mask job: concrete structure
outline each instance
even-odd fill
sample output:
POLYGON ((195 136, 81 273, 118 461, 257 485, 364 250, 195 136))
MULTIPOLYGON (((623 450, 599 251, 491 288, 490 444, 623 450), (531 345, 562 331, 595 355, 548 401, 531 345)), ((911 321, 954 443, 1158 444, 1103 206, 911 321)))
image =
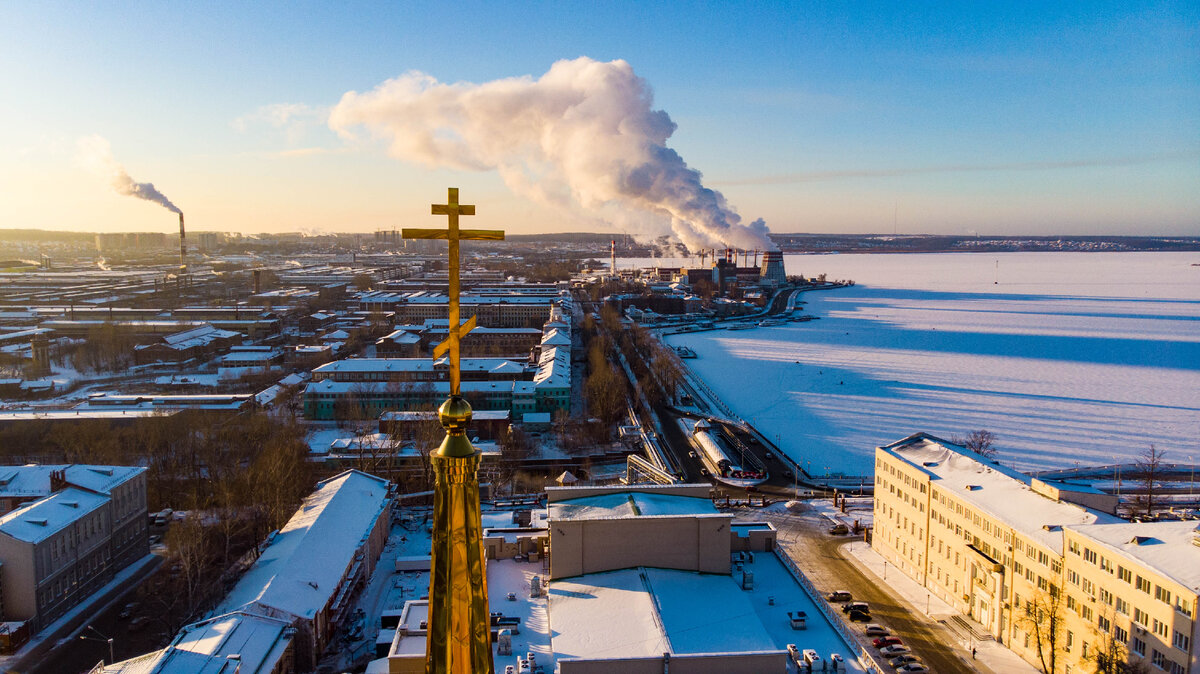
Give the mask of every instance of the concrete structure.
POLYGON ((1116 509, 1112 497, 1090 487, 1038 480, 933 436, 918 434, 876 450, 875 511, 872 547, 888 561, 955 608, 981 624, 984 630, 1037 667, 1050 650, 1056 651, 1059 667, 1095 669, 1097 657, 1144 660, 1168 672, 1197 672, 1195 611, 1200 590, 1200 535, 1194 522, 1130 523, 1104 511, 1116 509), (1047 634, 1048 616, 1059 616, 1053 639, 1047 634))
POLYGON ((240 611, 284 620, 295 628, 296 669, 310 672, 352 606, 352 599, 370 576, 386 541, 390 524, 391 500, 388 481, 352 469, 321 482, 288 523, 268 538, 259 558, 216 609, 222 612, 240 611))
POLYGON ((765 284, 780 285, 786 283, 786 274, 783 255, 782 251, 764 251, 761 269, 761 282, 765 284))
POLYGON ((203 325, 160 337, 150 344, 141 344, 134 347, 135 362, 142 364, 157 362, 172 362, 177 363, 194 359, 206 359, 243 342, 243 335, 238 332, 218 329, 208 324, 203 325))
MULTIPOLYGON (((551 307, 559 298, 549 298, 537 295, 515 294, 504 295, 463 293, 461 297, 461 321, 476 316, 479 326, 504 328, 519 327, 540 328, 549 316, 551 307)), ((394 311, 397 322, 405 324, 418 324, 430 319, 448 320, 448 295, 438 292, 367 292, 359 294, 359 308, 366 311, 394 311)))
POLYGON ((0 468, 0 502, 6 510, 0 518, 0 621, 27 622, 34 633, 54 621, 113 578, 119 571, 148 554, 145 468, 101 466, 61 465, 8 467, 0 468))

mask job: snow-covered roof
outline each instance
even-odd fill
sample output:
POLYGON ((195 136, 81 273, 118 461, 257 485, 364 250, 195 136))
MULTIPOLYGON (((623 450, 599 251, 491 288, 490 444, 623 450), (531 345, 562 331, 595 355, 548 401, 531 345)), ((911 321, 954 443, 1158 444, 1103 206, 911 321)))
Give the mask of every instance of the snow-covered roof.
POLYGON ((317 490, 306 498, 300 508, 277 534, 261 555, 219 606, 217 610, 227 612, 254 605, 264 606, 287 614, 310 619, 330 601, 361 543, 371 532, 387 500, 388 484, 386 480, 352 469, 320 483, 317 490))
POLYGON ((1093 539, 1146 567, 1154 570, 1195 592, 1200 593, 1200 543, 1200 523, 1193 520, 1136 523, 1132 522, 1071 526, 1071 530, 1093 539))
MULTIPOLYGON (((383 382, 346 382, 327 379, 308 384, 304 392, 309 395, 322 393, 333 394, 345 394, 349 393, 362 394, 377 393, 381 394, 390 392, 389 383, 383 382)), ((532 395, 535 387, 535 383, 521 380, 507 381, 461 381, 461 391, 479 393, 508 391, 516 395, 532 395)), ((449 382, 445 381, 421 382, 421 386, 430 387, 431 393, 449 395, 449 382)), ((397 395, 403 392, 397 391, 397 395)))
POLYGON ((1063 552, 1062 526, 1122 522, 1119 518, 1078 505, 1053 499, 1035 492, 1031 485, 1031 477, 1013 469, 990 461, 971 451, 935 437, 919 433, 881 448, 932 476, 932 485, 951 492, 958 499, 973 504, 1028 538, 1037 542, 1059 555, 1063 552))
MULTIPOLYGON (((448 358, 442 358, 435 361, 428 358, 351 358, 330 362, 313 369, 314 376, 328 376, 348 372, 360 373, 365 372, 427 372, 448 368, 448 358)), ((460 372, 482 372, 493 371, 497 368, 515 365, 522 372, 525 368, 511 359, 499 358, 461 358, 460 363, 460 372)))
MULTIPOLYGON (((437 419, 438 415, 436 411, 430 410, 417 410, 415 411, 388 411, 381 414, 380 421, 416 421, 437 419)), ((497 421, 508 420, 511 415, 511 410, 472 410, 472 421, 497 421)), ((547 413, 547 422, 550 417, 547 413)))
POLYGON ((543 347, 548 346, 571 346, 571 338, 555 327, 544 334, 541 343, 543 347))
POLYGON ((237 664, 242 672, 273 672, 286 654, 292 639, 292 631, 287 621, 241 612, 233 612, 183 627, 168 647, 152 654, 104 667, 103 674, 225 674, 231 670, 229 656, 237 655, 237 664))
POLYGON ((673 654, 775 651, 779 648, 759 617, 748 595, 730 575, 651 568, 633 568, 624 570, 591 574, 550 582, 548 596, 555 659, 603 659, 660 656, 668 651, 673 654))
POLYGON ((553 347, 548 349, 543 348, 539 357, 538 370, 533 379, 535 384, 542 388, 570 387, 571 366, 569 349, 553 347))
POLYGON ((396 330, 379 339, 376 343, 387 341, 393 342, 399 344, 411 344, 419 342, 421 338, 419 335, 403 330, 396 330))
POLYGON ((50 477, 53 472, 62 471, 67 482, 87 490, 103 494, 110 494, 112 489, 137 475, 146 471, 145 467, 95 465, 81 464, 49 464, 45 465, 0 466, 0 497, 25 497, 51 494, 50 477))
POLYGON ((548 505, 548 520, 576 520, 657 516, 702 515, 713 515, 720 514, 709 499, 695 497, 637 492, 617 492, 554 502, 548 505))
POLYGON ((31 543, 40 542, 84 516, 105 505, 109 500, 108 496, 68 487, 42 499, 30 502, 0 517, 0 532, 15 539, 31 543))

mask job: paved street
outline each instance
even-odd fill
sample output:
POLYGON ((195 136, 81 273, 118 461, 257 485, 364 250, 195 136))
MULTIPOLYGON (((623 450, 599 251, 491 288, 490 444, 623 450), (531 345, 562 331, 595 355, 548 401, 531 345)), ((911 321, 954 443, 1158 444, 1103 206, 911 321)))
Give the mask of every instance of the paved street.
MULTIPOLYGON (((836 590, 849 590, 856 599, 870 603, 873 620, 885 626, 900 638, 937 673, 990 671, 977 662, 969 662, 970 654, 954 646, 957 638, 943 626, 912 610, 906 602, 873 577, 869 577, 854 563, 841 554, 839 548, 852 539, 848 537, 834 537, 827 534, 828 521, 811 509, 792 514, 748 508, 739 508, 734 511, 740 519, 771 521, 779 531, 778 542, 821 592, 826 593, 836 590)), ((861 633, 861 625, 852 625, 853 629, 861 633)))

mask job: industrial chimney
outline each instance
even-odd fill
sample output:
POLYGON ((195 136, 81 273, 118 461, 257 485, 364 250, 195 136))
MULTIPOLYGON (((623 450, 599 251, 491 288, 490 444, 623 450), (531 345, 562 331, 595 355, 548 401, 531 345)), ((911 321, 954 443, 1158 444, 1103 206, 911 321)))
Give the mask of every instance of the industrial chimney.
POLYGON ((610 265, 610 273, 615 280, 616 276, 615 249, 615 240, 611 240, 610 245, 610 254, 611 258, 610 265))
POLYGON ((179 213, 179 226, 180 248, 180 274, 186 274, 187 270, 186 259, 186 249, 185 236, 184 215, 181 210, 179 213))

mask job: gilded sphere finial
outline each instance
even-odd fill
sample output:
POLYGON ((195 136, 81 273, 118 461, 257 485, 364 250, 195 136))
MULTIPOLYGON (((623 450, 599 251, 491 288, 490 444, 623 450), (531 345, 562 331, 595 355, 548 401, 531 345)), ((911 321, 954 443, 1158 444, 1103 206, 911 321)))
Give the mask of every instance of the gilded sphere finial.
POLYGON ((453 435, 464 434, 472 417, 471 405, 460 396, 452 396, 441 405, 438 411, 441 425, 448 433, 453 435))

